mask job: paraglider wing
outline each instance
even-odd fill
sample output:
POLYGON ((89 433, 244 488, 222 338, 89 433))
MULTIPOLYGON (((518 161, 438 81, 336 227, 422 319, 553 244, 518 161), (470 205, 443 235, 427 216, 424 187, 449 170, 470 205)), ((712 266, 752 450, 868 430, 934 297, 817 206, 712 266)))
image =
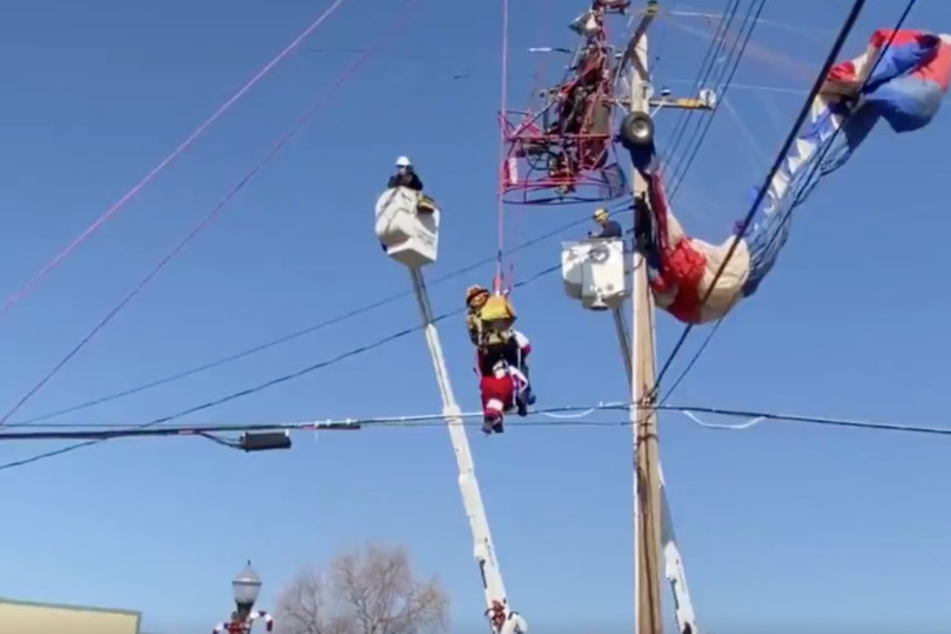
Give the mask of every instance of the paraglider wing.
POLYGON ((789 234, 792 211, 804 202, 821 178, 843 165, 880 119, 885 119, 896 133, 916 130, 926 126, 936 114, 951 82, 951 36, 912 30, 878 30, 872 35, 866 52, 861 56, 834 66, 812 105, 812 111, 779 171, 775 175, 744 237, 750 252, 750 273, 743 288, 744 297, 755 293, 766 274, 772 269, 789 234))

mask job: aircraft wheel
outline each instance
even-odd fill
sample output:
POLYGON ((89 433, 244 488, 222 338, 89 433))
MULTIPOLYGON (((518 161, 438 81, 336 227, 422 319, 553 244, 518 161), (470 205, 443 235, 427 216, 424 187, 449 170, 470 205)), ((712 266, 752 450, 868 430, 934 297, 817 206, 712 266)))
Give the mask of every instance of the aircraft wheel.
POLYGON ((648 114, 644 113, 636 112, 627 115, 622 122, 620 132, 622 142, 628 149, 639 149, 649 147, 653 141, 654 133, 654 124, 652 119, 648 114))

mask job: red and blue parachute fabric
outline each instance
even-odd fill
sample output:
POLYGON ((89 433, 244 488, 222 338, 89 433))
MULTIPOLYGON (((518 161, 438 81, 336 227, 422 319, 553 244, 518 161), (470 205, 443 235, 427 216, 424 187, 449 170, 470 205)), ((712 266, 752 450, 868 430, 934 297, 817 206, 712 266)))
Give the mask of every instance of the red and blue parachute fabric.
POLYGON ((866 52, 858 58, 841 63, 832 68, 825 84, 813 104, 811 115, 779 172, 773 179, 761 205, 745 236, 750 251, 751 269, 743 289, 743 296, 751 296, 776 262, 779 252, 788 238, 793 209, 803 203, 821 178, 842 166, 880 120, 884 119, 896 133, 910 132, 926 126, 937 113, 951 82, 951 36, 912 30, 878 30, 872 36, 866 52))
POLYGON ((659 173, 647 173, 652 233, 643 248, 652 273, 651 286, 658 304, 684 323, 702 323, 722 318, 740 300, 753 294, 774 265, 789 235, 793 210, 803 203, 821 179, 844 164, 882 118, 897 134, 924 128, 934 118, 951 83, 951 36, 912 30, 879 30, 874 33, 863 56, 833 66, 812 106, 811 112, 756 211, 751 222, 719 279, 713 282, 734 239, 733 235, 721 245, 712 245, 686 235, 670 211, 659 173))

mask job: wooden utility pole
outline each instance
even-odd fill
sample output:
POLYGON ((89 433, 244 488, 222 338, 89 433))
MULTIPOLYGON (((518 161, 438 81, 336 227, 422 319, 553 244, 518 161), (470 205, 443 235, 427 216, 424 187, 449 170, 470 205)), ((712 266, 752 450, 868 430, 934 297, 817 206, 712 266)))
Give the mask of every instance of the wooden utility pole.
MULTIPOLYGON (((659 460, 656 412, 647 408, 654 405, 651 394, 654 386, 656 360, 655 355, 654 310, 653 298, 648 285, 647 268, 642 256, 635 252, 633 260, 633 317, 635 344, 632 348, 632 365, 634 369, 631 391, 636 406, 632 412, 635 456, 636 572, 636 634, 663 634, 661 587, 661 520, 659 460)), ((656 7, 650 3, 634 34, 631 48, 630 109, 632 113, 640 112, 650 115, 647 31, 656 13, 656 7)), ((631 170, 634 200, 647 196, 647 182, 636 168, 631 170)))
MULTIPOLYGON (((657 420, 655 380, 656 371, 654 302, 648 283, 647 267, 642 256, 636 252, 633 257, 633 308, 634 344, 631 348, 632 358, 630 364, 633 369, 631 385, 632 402, 638 406, 632 408, 631 417, 634 437, 635 463, 634 494, 635 498, 636 608, 636 634, 662 634, 663 626, 661 589, 662 585, 662 497, 657 420)), ((629 43, 628 58, 630 65, 630 112, 651 115, 651 107, 699 110, 713 110, 715 95, 707 92, 696 98, 677 99, 664 95, 654 99, 648 68, 648 30, 658 11, 657 0, 648 0, 640 21, 629 43)), ((633 167, 631 177, 635 201, 647 197, 648 184, 640 171, 633 167)))

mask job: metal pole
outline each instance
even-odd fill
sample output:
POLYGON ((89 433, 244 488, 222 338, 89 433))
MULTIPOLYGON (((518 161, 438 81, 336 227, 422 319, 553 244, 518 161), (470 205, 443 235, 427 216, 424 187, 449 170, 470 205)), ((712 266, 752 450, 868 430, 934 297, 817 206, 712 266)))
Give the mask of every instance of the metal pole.
MULTIPOLYGON (((661 495, 657 433, 657 414, 654 410, 632 407, 631 414, 636 456, 636 481, 635 490, 637 575, 636 580, 636 634, 663 634, 660 585, 661 575, 660 559, 661 549, 661 495)), ((632 402, 647 408, 653 405, 651 394, 655 377, 654 305, 647 278, 647 268, 640 255, 635 252, 633 264, 633 318, 635 341, 631 364, 634 370, 631 388, 632 402)), ((631 112, 649 113, 649 77, 647 67, 648 42, 646 32, 653 18, 653 12, 647 11, 634 36, 631 64, 631 112)), ((647 182, 637 170, 632 169, 632 180, 635 199, 647 195, 647 182)))
POLYGON ((459 486, 474 542, 474 554, 479 566, 484 589, 487 608, 491 609, 495 600, 509 608, 501 574, 496 558, 487 518, 474 468, 474 464, 460 409, 455 399, 422 273, 420 269, 410 268, 412 283, 425 328, 424 332, 432 360, 443 403, 443 411, 455 455, 459 473, 459 486))

